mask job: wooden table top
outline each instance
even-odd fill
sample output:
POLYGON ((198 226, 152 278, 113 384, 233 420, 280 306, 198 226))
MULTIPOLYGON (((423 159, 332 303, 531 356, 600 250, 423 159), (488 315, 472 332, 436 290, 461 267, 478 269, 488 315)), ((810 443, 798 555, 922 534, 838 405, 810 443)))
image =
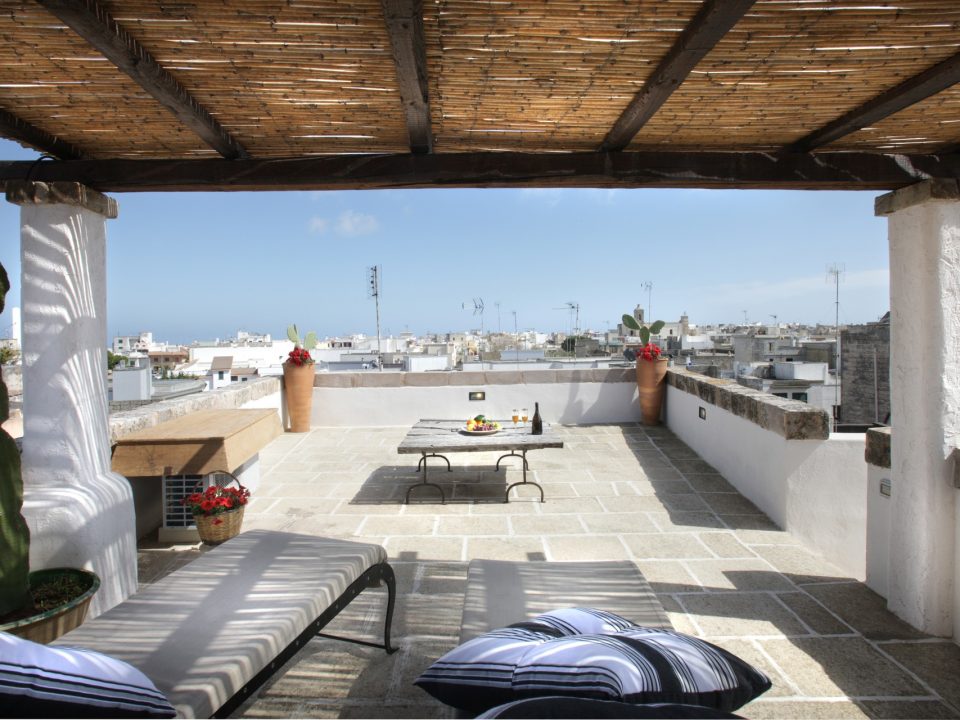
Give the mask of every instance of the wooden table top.
POLYGON ((563 448, 563 442, 556 437, 547 423, 543 423, 543 435, 532 435, 529 423, 525 426, 514 427, 511 421, 501 422, 502 429, 493 435, 472 435, 461 432, 465 427, 465 422, 458 420, 424 419, 415 424, 398 447, 398 453, 461 452, 511 450, 528 450, 550 448, 563 448))

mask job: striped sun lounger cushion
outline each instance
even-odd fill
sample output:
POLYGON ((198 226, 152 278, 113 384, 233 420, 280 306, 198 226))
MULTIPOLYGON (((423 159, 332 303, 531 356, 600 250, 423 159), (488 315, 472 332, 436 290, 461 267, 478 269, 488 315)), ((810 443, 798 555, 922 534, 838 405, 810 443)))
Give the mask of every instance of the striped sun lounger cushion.
POLYGON ((553 611, 520 624, 481 635, 446 653, 414 682, 442 702, 477 714, 497 705, 524 698, 553 695, 637 703, 676 703, 698 705, 731 712, 771 688, 770 680, 763 673, 726 650, 705 641, 672 631, 636 626, 615 615, 587 609, 553 611))
POLYGON ((578 720, 585 718, 636 720, 745 720, 741 716, 702 706, 672 703, 632 704, 613 701, 561 696, 544 696, 516 701, 495 707, 478 716, 476 720, 508 719, 512 720, 529 719, 533 720, 558 719, 578 720))
POLYGON ((170 718, 175 716, 174 708, 143 673, 126 663, 94 651, 62 647, 49 647, 5 633, 0 633, 0 714, 9 717, 91 717, 95 718, 136 717, 170 718))

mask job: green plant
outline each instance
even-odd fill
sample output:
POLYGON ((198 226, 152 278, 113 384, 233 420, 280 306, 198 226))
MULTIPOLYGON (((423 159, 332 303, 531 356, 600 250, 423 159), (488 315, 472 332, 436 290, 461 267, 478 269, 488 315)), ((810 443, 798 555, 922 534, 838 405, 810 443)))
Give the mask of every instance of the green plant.
POLYGON ((288 326, 287 333, 288 339, 294 343, 295 347, 310 350, 315 348, 317 344, 317 337, 315 332, 308 332, 305 337, 301 339, 296 325, 295 324, 288 326))
MULTIPOLYGON (((29 529, 22 515, 23 495, 22 471, 19 450, 13 438, 5 431, 0 428, 0 540, 4 549, 0 556, 0 615, 5 615, 30 603, 29 578, 29 529)), ((9 418, 9 399, 7 389, 0 370, 0 424, 9 418)), ((11 287, 4 267, 0 263, 0 312, 3 311, 6 294, 11 287)))
POLYGON ((632 315, 624 314, 622 318, 623 324, 627 327, 638 332, 643 345, 649 344, 651 335, 655 335, 659 333, 665 325, 664 321, 660 320, 653 322, 648 325, 640 324, 632 315))
POLYGON ((107 353, 107 359, 108 369, 112 370, 118 365, 126 362, 126 357, 122 355, 113 353, 112 351, 108 350, 107 353))
POLYGON ((5 347, 0 347, 0 365, 5 365, 14 362, 19 356, 18 351, 11 347, 3 346, 5 347))

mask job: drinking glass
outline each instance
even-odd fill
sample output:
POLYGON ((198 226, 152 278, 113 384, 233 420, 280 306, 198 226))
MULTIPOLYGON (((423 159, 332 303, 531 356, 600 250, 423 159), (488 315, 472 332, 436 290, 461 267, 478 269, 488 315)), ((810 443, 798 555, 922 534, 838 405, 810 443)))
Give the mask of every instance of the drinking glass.
POLYGON ((512 412, 512 421, 515 428, 516 426, 519 418, 519 414, 517 409, 513 409, 512 412))
POLYGON ((522 408, 521 415, 522 423, 524 426, 527 422, 528 418, 528 409, 526 408, 522 408))

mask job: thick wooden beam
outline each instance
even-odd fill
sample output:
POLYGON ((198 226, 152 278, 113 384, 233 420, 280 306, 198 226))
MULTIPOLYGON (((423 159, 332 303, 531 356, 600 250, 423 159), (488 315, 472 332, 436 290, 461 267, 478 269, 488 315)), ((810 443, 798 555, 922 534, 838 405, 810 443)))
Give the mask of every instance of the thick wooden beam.
POLYGON ((0 109, 0 136, 21 142, 40 152, 65 160, 80 159, 84 157, 84 153, 71 144, 62 140, 42 129, 35 126, 4 110, 0 109))
POLYGON ((790 145, 786 148, 786 152, 807 152, 823 146, 904 109, 960 82, 960 52, 948 59, 880 94, 790 145))
POLYGON ((66 24, 130 77, 210 146, 227 159, 250 157, 247 152, 180 84, 174 77, 157 63, 146 49, 121 26, 94 0, 35 0, 45 9, 66 24))
POLYGON ((610 130, 601 146, 601 151, 615 151, 624 149, 648 120, 654 115, 680 85, 694 68, 754 4, 755 0, 707 0, 680 35, 610 130))
POLYGON ((434 149, 430 115, 428 77, 422 13, 422 0, 381 0, 385 19, 390 38, 399 89, 407 123, 410 149, 412 153, 429 153, 434 149))
POLYGON ((861 190, 887 190, 934 178, 960 178, 960 155, 888 155, 857 153, 779 154, 763 153, 684 152, 544 153, 488 153, 376 155, 353 155, 284 160, 86 160, 42 163, 33 168, 30 162, 0 162, 0 183, 25 178, 31 171, 31 179, 44 182, 75 181, 104 192, 185 191, 328 190, 394 188, 479 187, 683 188, 832 189, 861 190))

